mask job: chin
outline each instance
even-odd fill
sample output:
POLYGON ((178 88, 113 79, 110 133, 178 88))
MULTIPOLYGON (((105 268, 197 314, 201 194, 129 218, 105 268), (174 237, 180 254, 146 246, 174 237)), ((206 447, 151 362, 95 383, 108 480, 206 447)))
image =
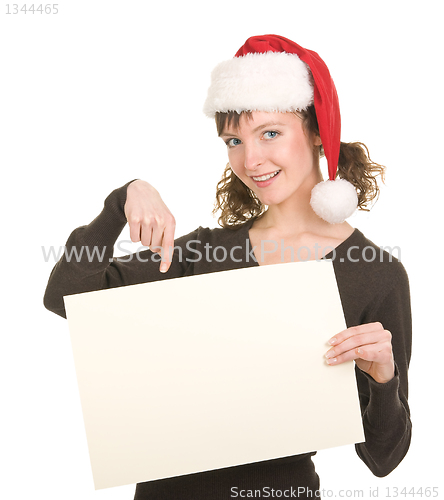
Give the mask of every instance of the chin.
POLYGON ((284 201, 286 200, 282 199, 281 199, 277 197, 268 196, 268 197, 261 196, 257 196, 261 203, 268 206, 277 205, 278 205, 284 201))

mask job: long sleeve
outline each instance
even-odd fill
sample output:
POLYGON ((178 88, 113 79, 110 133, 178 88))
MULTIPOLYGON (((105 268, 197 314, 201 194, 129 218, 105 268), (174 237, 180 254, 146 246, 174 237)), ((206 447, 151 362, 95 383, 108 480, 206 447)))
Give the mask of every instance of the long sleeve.
POLYGON ((401 461, 407 452, 409 447, 411 436, 411 427, 410 412, 407 399, 408 395, 408 379, 407 375, 411 352, 411 316, 408 279, 404 269, 400 263, 396 263, 397 272, 396 276, 392 276, 392 287, 387 289, 386 293, 377 296, 373 307, 369 312, 364 322, 380 321, 383 327, 391 332, 393 350, 396 368, 394 378, 383 385, 376 382, 369 376, 357 368, 356 369, 366 442, 355 446, 357 453, 375 475, 381 477, 390 473, 401 461))
POLYGON ((395 368, 395 377, 385 384, 380 384, 356 367, 356 376, 365 436, 365 442, 356 445, 357 454, 376 476, 383 477, 397 467, 407 452, 410 444, 411 432, 410 412, 407 400, 408 394, 408 369, 411 353, 412 332, 409 285, 407 274, 401 262, 366 238, 358 229, 330 255, 333 260, 337 281, 347 327, 351 327, 372 322, 380 322, 386 330, 391 331, 395 368))
MULTIPOLYGON (((56 264, 51 273, 44 296, 44 304, 47 309, 61 316, 66 317, 63 296, 68 295, 134 284, 168 279, 185 275, 188 264, 186 258, 174 259, 167 273, 160 273, 159 268, 158 255, 148 250, 121 258, 113 258, 114 245, 126 223, 124 208, 128 183, 115 190, 106 198, 102 212, 88 225, 77 228, 71 234, 66 242, 64 254, 56 264)), ((186 250, 186 242, 194 238, 196 231, 175 241, 175 245, 186 250)))
MULTIPOLYGON (((396 368, 396 376, 386 384, 379 384, 357 368, 356 374, 366 442, 356 445, 357 453, 375 475, 384 476, 391 472, 401 461, 409 447, 411 426, 407 395, 407 373, 411 349, 411 323, 408 278, 400 262, 388 260, 385 254, 383 260, 353 260, 359 251, 371 246, 379 253, 379 249, 367 239, 357 229, 337 250, 333 262, 347 327, 378 321, 391 332, 396 368)), ((50 277, 45 296, 45 307, 64 317, 63 295, 152 281, 257 266, 258 262, 252 258, 248 232, 252 220, 235 230, 199 228, 193 232, 176 240, 173 261, 167 274, 160 273, 159 264, 152 257, 157 255, 148 250, 122 259, 112 258, 113 246, 126 222, 123 210, 126 197, 126 186, 114 191, 107 199, 103 211, 92 223, 75 230, 68 239, 66 255, 57 263, 50 277), (79 251, 82 246, 95 247, 102 258, 88 259, 84 252, 81 259, 66 259, 73 247, 79 251), (220 247, 229 249, 230 258, 219 260, 207 256, 206 252, 220 247)), ((245 488, 303 486, 307 490, 319 490, 319 480, 311 459, 313 452, 290 457, 138 484, 135 498, 179 498, 188 499, 225 498, 233 485, 245 488)))

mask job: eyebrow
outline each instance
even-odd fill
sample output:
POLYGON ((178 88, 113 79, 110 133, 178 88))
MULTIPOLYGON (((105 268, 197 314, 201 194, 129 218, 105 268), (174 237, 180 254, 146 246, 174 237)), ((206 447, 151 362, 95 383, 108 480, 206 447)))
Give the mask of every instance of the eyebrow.
MULTIPOLYGON (((268 122, 260 125, 256 127, 252 130, 253 133, 257 132, 265 128, 267 128, 271 126, 285 126, 285 124, 284 123, 272 121, 273 122, 268 122)), ((222 132, 220 135, 220 137, 225 136, 231 136, 234 135, 226 132, 222 132)))

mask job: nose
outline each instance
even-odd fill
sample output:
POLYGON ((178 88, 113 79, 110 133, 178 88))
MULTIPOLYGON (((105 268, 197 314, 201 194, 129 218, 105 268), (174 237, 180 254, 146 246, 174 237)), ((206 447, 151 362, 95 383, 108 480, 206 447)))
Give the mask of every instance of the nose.
POLYGON ((259 145, 254 142, 245 144, 244 153, 244 165, 245 169, 250 171, 254 171, 263 163, 263 159, 260 145, 259 145))

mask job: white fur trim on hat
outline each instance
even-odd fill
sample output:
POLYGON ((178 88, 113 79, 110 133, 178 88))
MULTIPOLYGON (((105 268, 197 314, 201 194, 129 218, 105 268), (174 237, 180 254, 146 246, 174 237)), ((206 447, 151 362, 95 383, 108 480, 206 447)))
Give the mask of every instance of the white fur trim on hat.
POLYGON ((212 80, 204 107, 204 113, 210 117, 214 117, 216 112, 238 111, 237 112, 258 110, 272 112, 282 112, 304 110, 313 103, 313 88, 311 72, 306 64, 300 60, 297 55, 280 52, 269 52, 265 53, 252 53, 225 61, 217 65, 211 75, 212 80))
POLYGON ((332 224, 340 223, 352 215, 356 209, 358 204, 358 200, 356 191, 353 185, 344 179, 337 179, 333 181, 329 180, 317 184, 312 190, 310 203, 315 213, 324 220, 332 224))

